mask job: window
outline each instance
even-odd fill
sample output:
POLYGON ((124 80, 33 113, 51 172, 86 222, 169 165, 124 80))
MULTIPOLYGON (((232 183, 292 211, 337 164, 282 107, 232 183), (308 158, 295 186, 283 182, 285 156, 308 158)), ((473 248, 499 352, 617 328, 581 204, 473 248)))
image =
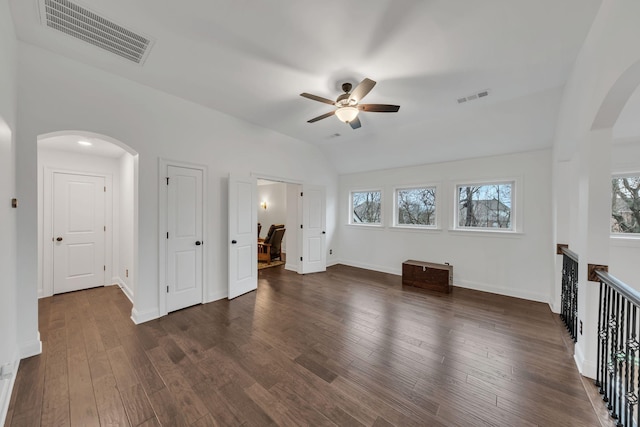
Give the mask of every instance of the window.
POLYGON ((363 191, 351 192, 351 224, 366 224, 381 225, 381 191, 377 190, 378 191, 363 191))
POLYGON ((611 209, 611 233, 640 233, 640 176, 622 176, 612 178, 611 209))
POLYGON ((513 230, 512 214, 513 200, 513 192, 514 182, 502 182, 498 183, 494 183, 467 185, 457 185, 457 215, 456 228, 462 229, 469 228, 513 230))
POLYGON ((395 226, 425 227, 436 227, 436 187, 416 187, 414 188, 407 188, 397 189, 395 193, 395 226))

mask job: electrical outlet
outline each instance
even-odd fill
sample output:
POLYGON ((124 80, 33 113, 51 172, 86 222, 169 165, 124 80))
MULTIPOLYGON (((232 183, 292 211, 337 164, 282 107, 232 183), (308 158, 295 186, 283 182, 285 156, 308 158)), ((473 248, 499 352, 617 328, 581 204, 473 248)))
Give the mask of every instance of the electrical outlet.
POLYGON ((12 371, 12 366, 11 363, 0 366, 0 379, 7 379, 11 377, 12 371))
POLYGON ((580 319, 579 326, 579 332, 581 336, 583 333, 583 323, 580 319))
POLYGON ((125 271, 125 277, 129 278, 127 277, 129 277, 129 273, 127 268, 125 271))
POLYGON ((329 254, 332 255, 332 249, 330 249, 329 254))

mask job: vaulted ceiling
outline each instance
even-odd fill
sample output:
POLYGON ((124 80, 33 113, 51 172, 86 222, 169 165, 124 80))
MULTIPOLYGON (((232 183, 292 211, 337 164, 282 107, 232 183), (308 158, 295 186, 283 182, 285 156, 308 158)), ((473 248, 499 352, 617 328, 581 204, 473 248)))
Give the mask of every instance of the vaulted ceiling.
POLYGON ((602 0, 354 0, 350 1, 260 0, 76 0, 78 4, 128 29, 148 36, 154 42, 142 66, 40 24, 39 0, 10 0, 18 39, 59 54, 318 146, 342 173, 539 149, 551 146, 564 84, 602 0), (362 128, 355 130, 333 117, 309 125, 306 120, 332 110, 331 106, 299 97, 304 91, 335 100, 343 82, 359 83, 365 76, 378 82, 365 101, 401 105, 399 113, 361 113, 362 128), (488 89, 488 97, 459 104, 458 99, 488 89))

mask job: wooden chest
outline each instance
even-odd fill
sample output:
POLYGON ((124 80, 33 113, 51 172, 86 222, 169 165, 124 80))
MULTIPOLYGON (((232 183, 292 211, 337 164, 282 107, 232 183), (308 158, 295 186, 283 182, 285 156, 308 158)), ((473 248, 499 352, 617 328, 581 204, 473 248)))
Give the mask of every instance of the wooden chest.
POLYGON ((453 266, 446 264, 441 264, 425 262, 413 260, 406 260, 402 266, 402 284, 406 286, 412 286, 429 290, 447 293, 452 292, 453 282, 453 266))

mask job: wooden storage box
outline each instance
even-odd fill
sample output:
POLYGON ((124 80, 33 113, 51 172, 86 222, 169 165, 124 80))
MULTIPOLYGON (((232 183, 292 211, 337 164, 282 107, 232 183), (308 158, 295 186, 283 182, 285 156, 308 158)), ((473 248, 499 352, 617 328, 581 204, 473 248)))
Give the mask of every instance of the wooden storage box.
POLYGON ((452 291, 453 271, 453 266, 446 264, 441 264, 425 262, 413 260, 406 260, 402 266, 402 282, 403 286, 411 286, 434 291, 449 293, 452 291))

